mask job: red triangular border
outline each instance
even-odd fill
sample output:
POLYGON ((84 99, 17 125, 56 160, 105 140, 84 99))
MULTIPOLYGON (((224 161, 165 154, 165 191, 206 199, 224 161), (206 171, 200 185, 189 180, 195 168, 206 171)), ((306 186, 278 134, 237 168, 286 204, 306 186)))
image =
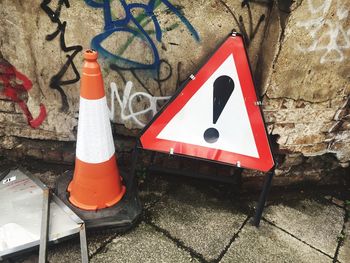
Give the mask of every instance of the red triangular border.
POLYGON ((246 168, 259 170, 265 172, 269 170, 274 166, 274 162, 266 132, 265 125, 259 105, 257 105, 257 97, 253 82, 248 59, 245 49, 243 40, 241 36, 230 36, 219 48, 209 60, 196 74, 194 79, 190 80, 180 91, 175 94, 172 98, 143 130, 140 137, 141 146, 145 149, 163 152, 196 157, 238 166, 246 168), (184 106, 226 59, 231 54, 233 55, 244 99, 259 156, 258 158, 206 147, 179 142, 171 141, 157 138, 158 135, 170 121, 184 106))

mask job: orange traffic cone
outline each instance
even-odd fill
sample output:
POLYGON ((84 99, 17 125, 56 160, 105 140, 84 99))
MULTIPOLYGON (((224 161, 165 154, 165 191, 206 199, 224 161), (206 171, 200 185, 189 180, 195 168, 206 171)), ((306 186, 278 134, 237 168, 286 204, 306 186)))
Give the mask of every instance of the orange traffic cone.
POLYGON ((126 190, 122 183, 116 161, 114 144, 112 134, 101 71, 97 59, 98 55, 96 51, 92 50, 87 50, 84 55, 85 59, 81 81, 79 117, 76 152, 76 161, 73 179, 70 183, 67 190, 70 194, 69 201, 78 208, 85 210, 95 210, 113 206, 121 200, 126 190))

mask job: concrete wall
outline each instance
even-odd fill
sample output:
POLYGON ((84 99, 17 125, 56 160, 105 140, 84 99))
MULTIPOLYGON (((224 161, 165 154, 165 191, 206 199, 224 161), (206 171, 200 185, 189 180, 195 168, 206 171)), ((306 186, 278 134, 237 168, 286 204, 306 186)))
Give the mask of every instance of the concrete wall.
POLYGON ((282 177, 297 176, 300 180, 319 179, 321 174, 349 165, 350 151, 349 95, 350 91, 350 1, 333 0, 275 1, 264 1, 260 3, 222 0, 212 1, 172 1, 157 0, 153 6, 146 1, 67 1, 40 1, 0 0, 0 11, 0 148, 5 155, 20 152, 24 155, 56 161, 73 161, 74 154, 67 150, 57 151, 66 145, 71 145, 75 140, 79 100, 79 74, 82 64, 82 50, 92 47, 98 50, 115 133, 123 136, 118 138, 120 151, 125 148, 122 144, 130 141, 129 135, 135 135, 146 124, 180 84, 184 80, 202 64, 233 29, 244 34, 258 89, 263 98, 263 107, 269 130, 276 142, 279 164, 278 172, 282 177), (33 153, 35 142, 53 151, 51 158, 44 154, 41 146, 33 153), (132 7, 131 3, 144 3, 148 11, 132 7), (117 21, 119 28, 113 29, 112 21, 117 21), (66 158, 62 154, 71 156, 66 158))

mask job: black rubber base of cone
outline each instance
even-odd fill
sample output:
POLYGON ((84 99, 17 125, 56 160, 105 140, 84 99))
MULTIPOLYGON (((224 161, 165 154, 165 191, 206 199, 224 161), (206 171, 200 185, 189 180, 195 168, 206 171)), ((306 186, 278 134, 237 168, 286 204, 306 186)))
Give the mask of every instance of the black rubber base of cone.
POLYGON ((68 199, 69 195, 67 188, 73 176, 73 172, 66 172, 57 179, 55 190, 58 197, 78 215, 85 222, 87 229, 106 228, 112 228, 116 232, 124 232, 128 230, 136 224, 142 210, 140 199, 139 199, 137 186, 132 177, 121 171, 121 175, 123 178, 123 182, 126 187, 126 192, 121 200, 115 205, 111 207, 102 209, 95 211, 91 211, 83 210, 74 206, 68 199))

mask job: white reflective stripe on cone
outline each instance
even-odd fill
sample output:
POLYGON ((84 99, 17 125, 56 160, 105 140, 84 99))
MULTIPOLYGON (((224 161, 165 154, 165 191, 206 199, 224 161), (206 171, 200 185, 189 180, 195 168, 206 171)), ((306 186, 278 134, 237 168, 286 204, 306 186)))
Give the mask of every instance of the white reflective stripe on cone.
POLYGON ((106 100, 106 97, 95 100, 90 100, 80 97, 79 117, 78 126, 78 130, 76 152, 76 157, 80 160, 89 163, 100 163, 109 160, 115 152, 115 151, 110 122, 109 117, 109 113, 106 100))

